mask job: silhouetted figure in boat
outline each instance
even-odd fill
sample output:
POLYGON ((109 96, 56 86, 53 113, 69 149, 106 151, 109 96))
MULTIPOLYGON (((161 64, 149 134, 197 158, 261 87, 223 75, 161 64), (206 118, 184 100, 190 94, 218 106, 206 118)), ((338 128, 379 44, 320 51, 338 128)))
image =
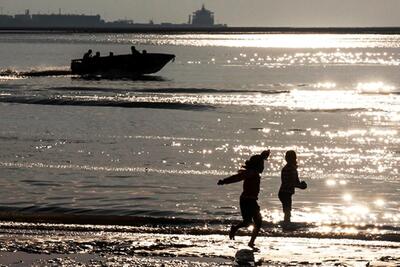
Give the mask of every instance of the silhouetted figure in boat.
POLYGON ((132 55, 140 55, 140 52, 134 47, 136 46, 131 46, 132 55))
POLYGON ((254 243, 262 224, 262 217, 260 212, 260 208, 257 202, 260 189, 260 175, 264 169, 264 160, 267 160, 270 154, 270 150, 267 150, 258 155, 254 155, 244 163, 243 169, 239 170, 237 174, 218 181, 218 185, 228 184, 243 181, 243 191, 240 197, 240 208, 243 221, 236 225, 232 225, 229 235, 230 239, 234 239, 236 233, 238 229, 249 226, 252 223, 254 223, 254 227, 250 241, 247 246, 254 248, 254 243))
POLYGON ((92 58, 97 58, 95 59, 100 58, 100 52, 97 51, 94 57, 92 58))
POLYGON ((86 61, 92 57, 92 51, 90 48, 84 55, 83 57, 83 61, 86 61))
POLYGON ((107 64, 113 64, 115 61, 114 53, 110 51, 108 56, 105 60, 104 62, 107 64))
POLYGON ((147 50, 142 50, 142 54, 145 55, 147 54, 147 50))
POLYGON ((285 159, 287 163, 283 168, 281 172, 281 184, 278 196, 282 204, 284 215, 284 219, 283 223, 286 225, 290 224, 291 220, 292 200, 292 196, 295 192, 295 188, 306 189, 307 185, 305 181, 300 181, 298 176, 297 165, 297 156, 295 151, 291 150, 286 152, 285 159))

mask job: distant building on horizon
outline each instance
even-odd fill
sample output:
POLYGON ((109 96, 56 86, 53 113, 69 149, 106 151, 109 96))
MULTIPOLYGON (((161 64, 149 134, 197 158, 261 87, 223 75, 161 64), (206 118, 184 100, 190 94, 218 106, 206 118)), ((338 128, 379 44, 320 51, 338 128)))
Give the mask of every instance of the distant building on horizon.
POLYGON ((31 29, 40 28, 52 29, 63 28, 84 28, 88 29, 105 28, 121 28, 128 29, 133 28, 166 29, 170 28, 172 29, 181 28, 185 29, 196 28, 210 28, 227 27, 227 24, 214 24, 214 13, 204 7, 204 3, 201 9, 194 11, 191 17, 189 14, 189 22, 187 23, 177 24, 165 22, 156 25, 152 20, 148 23, 136 23, 132 20, 120 20, 105 22, 100 15, 68 14, 62 14, 60 9, 58 13, 48 14, 31 14, 29 9, 26 9, 24 14, 17 14, 13 16, 0 14, 0 28, 6 29, 13 28, 31 29))

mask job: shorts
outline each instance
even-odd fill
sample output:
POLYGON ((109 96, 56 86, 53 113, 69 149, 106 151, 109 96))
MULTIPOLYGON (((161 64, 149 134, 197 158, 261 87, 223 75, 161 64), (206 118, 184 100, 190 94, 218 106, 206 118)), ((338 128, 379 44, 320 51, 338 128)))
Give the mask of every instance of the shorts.
POLYGON ((278 196, 282 204, 283 210, 285 212, 290 212, 292 209, 292 193, 283 192, 279 192, 278 196))
POLYGON ((254 199, 244 198, 240 198, 240 208, 242 217, 244 222, 250 223, 253 222, 259 227, 261 226, 261 222, 262 218, 260 212, 260 208, 257 202, 258 201, 254 199))

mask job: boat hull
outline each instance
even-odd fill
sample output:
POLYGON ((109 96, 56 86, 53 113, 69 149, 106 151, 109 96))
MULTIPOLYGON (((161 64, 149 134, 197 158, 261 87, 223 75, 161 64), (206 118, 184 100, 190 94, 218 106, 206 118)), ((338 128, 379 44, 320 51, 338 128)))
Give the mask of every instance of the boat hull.
POLYGON ((104 57, 93 57, 87 60, 77 59, 71 61, 71 70, 72 74, 85 75, 89 74, 94 75, 122 75, 137 76, 155 73, 161 70, 167 63, 175 58, 175 55, 170 54, 152 53, 146 53, 148 54, 126 55, 119 55, 104 57))

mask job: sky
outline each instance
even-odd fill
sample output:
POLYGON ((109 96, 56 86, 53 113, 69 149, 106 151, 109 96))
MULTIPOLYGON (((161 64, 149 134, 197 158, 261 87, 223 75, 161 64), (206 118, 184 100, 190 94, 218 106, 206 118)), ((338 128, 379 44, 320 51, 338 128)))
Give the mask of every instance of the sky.
POLYGON ((99 14, 107 21, 121 19, 131 19, 137 22, 147 22, 152 19, 156 23, 164 22, 179 23, 184 23, 188 21, 188 15, 200 8, 202 4, 215 13, 216 23, 228 24, 228 26, 254 26, 277 27, 281 26, 300 27, 328 27, 337 26, 341 27, 392 26, 400 26, 400 0, 201 0, 66 0, 0 0, 0 10, 4 14, 10 14, 23 13, 25 9, 30 9, 32 14, 41 13, 58 13, 60 7, 63 13, 84 14, 99 14))

